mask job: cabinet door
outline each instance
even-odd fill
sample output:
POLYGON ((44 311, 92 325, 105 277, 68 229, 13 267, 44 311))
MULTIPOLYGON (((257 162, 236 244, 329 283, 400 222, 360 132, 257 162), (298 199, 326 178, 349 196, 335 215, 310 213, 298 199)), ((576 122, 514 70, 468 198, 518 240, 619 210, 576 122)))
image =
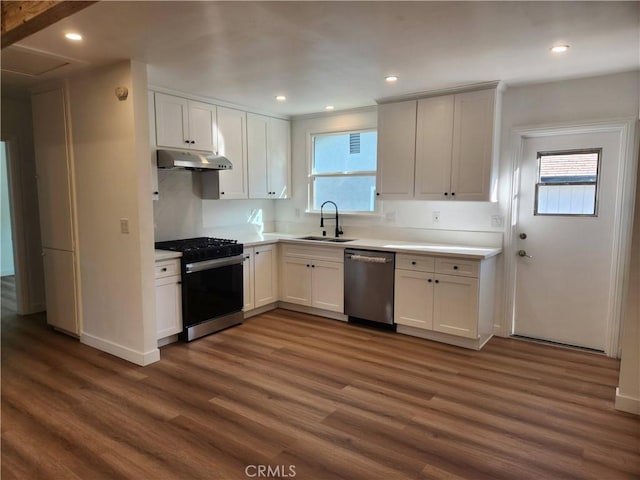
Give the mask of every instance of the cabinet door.
POLYGON ((245 248, 243 252, 243 287, 244 305, 243 309, 245 312, 255 308, 254 299, 254 248, 245 248))
POLYGON ((34 142, 42 247, 63 250, 74 250, 71 179, 71 161, 68 137, 64 89, 57 89, 32 95, 34 142))
POLYGON ((255 247, 254 262, 255 288, 255 308, 263 306, 277 301, 278 297, 277 266, 277 250, 275 245, 265 245, 267 246, 255 247))
POLYGON ((268 126, 269 118, 258 114, 247 113, 247 147, 249 178, 249 198, 260 199, 269 198, 267 165, 268 135, 268 126))
POLYGON ((478 279, 439 274, 434 276, 434 304, 433 329, 440 332, 475 339, 478 335, 478 279))
POLYGON ((289 186, 290 184, 290 122, 285 120, 274 118, 269 118, 268 141, 268 188, 270 193, 269 198, 277 198, 279 199, 290 198, 291 194, 289 186))
POLYGON ((188 148, 190 144, 188 136, 188 100, 183 98, 155 92, 156 144, 161 147, 180 148, 188 148))
POLYGON ((408 199, 413 198, 414 182, 416 119, 416 101, 385 104, 378 106, 378 121, 377 182, 376 186, 377 194, 385 198, 396 199, 408 199))
POLYGON ((218 142, 218 153, 228 158, 233 164, 232 170, 219 171, 220 199, 244 199, 248 198, 246 135, 246 112, 218 106, 217 110, 218 142))
POLYGON ((281 273, 282 285, 281 297, 282 301, 304 305, 311 306, 311 260, 299 258, 283 257, 281 264, 282 269, 281 273))
POLYGON ((158 182, 156 136, 155 109, 154 92, 150 91, 148 93, 148 104, 149 126, 149 133, 150 137, 149 139, 150 149, 151 171, 151 188, 153 200, 159 200, 158 182))
POLYGON ((189 134, 190 148, 210 152, 215 152, 217 141, 216 118, 216 106, 200 102, 188 101, 189 134))
POLYGON ((490 190, 492 159, 495 89, 458 94, 455 97, 455 105, 453 139, 453 150, 451 184, 451 195, 455 194, 454 198, 460 200, 485 201, 490 200, 490 190))
POLYGON ((429 330, 433 329, 433 274, 424 272, 395 269, 395 278, 394 315, 394 320, 396 324, 409 326, 429 330))
POLYGON ((454 118, 454 95, 429 98, 418 101, 416 137, 415 197, 421 199, 443 200, 450 197, 452 145, 454 118))
POLYGON ((156 300, 156 319, 157 337, 158 339, 179 333, 182 329, 181 291, 180 276, 169 276, 167 277, 159 278, 155 280, 156 300))
POLYGON ((344 267, 343 263, 312 260, 312 266, 311 270, 312 276, 312 306, 318 308, 343 313, 344 311, 344 267))
POLYGON ((48 249, 44 248, 43 257, 46 303, 46 316, 48 324, 75 335, 79 334, 76 291, 76 280, 74 260, 74 253, 68 251, 48 249))

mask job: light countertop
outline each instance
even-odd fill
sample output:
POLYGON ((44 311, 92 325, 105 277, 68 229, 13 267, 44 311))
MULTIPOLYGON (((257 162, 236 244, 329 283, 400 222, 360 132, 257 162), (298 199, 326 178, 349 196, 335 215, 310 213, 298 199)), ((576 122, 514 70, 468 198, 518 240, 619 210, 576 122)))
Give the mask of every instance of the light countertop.
POLYGON ((170 251, 166 250, 157 250, 156 248, 155 253, 155 262, 159 261, 172 259, 179 258, 183 255, 182 254, 181 252, 170 251))
POLYGON ((357 239, 347 242, 329 242, 309 240, 300 240, 306 234, 281 234, 273 231, 273 233, 253 234, 247 235, 243 238, 238 238, 238 241, 248 247, 278 242, 332 248, 348 248, 369 249, 387 251, 393 251, 399 253, 413 253, 428 254, 438 256, 452 256, 479 259, 486 259, 497 255, 503 252, 501 248, 471 246, 447 244, 439 244, 379 239, 357 239))
MULTIPOLYGON (((268 244, 283 243, 334 248, 351 248, 390 251, 400 253, 427 254, 437 256, 452 256, 476 259, 486 259, 497 255, 503 252, 501 248, 471 246, 448 244, 439 244, 379 239, 356 239, 346 242, 338 242, 306 240, 299 239, 306 234, 285 234, 274 232, 272 233, 258 233, 241 235, 236 239, 246 247, 251 247, 268 244)), ((158 261, 177 258, 181 257, 182 253, 162 250, 155 250, 155 260, 158 261)))

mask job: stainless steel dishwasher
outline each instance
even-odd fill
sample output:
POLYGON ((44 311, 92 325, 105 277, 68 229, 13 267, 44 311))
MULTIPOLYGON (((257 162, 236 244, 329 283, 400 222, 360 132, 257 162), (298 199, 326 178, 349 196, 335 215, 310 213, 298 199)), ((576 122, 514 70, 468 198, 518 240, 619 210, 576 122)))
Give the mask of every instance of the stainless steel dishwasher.
POLYGON ((393 313, 395 253, 345 248, 344 268, 345 308, 344 312, 349 318, 349 322, 369 324, 394 329, 393 313))

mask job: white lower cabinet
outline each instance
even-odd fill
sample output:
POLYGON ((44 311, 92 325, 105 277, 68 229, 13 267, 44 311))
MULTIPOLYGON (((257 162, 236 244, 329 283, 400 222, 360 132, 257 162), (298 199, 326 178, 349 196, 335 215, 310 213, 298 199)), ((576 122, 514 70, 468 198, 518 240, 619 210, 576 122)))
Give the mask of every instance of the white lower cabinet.
POLYGON ((157 338, 160 339, 182 332, 182 303, 180 265, 180 260, 165 260, 156 262, 155 267, 156 312, 156 318, 157 338))
POLYGON ((249 247, 244 249, 243 279, 244 284, 244 311, 246 312, 278 301, 278 270, 277 245, 272 244, 254 247, 249 247))
POLYGON ((344 262, 342 249, 329 249, 293 246, 288 245, 283 248, 283 252, 281 264, 282 284, 281 301, 340 313, 344 312, 344 262))
POLYGON ((427 282, 430 277, 432 281, 432 275, 424 272, 418 272, 407 270, 395 269, 395 277, 394 320, 396 324, 431 330, 433 326, 433 281, 427 282))
POLYGON ((396 254, 394 320, 398 327, 398 332, 410 334, 471 348, 479 349, 492 336, 494 319, 493 314, 495 279, 495 259, 473 260, 451 257, 433 257, 422 255, 396 254))

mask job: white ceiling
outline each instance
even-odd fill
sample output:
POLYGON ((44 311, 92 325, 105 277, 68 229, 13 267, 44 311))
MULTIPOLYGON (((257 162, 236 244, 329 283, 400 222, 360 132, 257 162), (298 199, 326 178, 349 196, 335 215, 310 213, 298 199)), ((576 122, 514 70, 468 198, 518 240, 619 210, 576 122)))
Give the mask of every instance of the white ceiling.
MULTIPOLYGON (((640 69, 640 2, 289 2, 228 2, 102 1, 21 41, 18 46, 40 50, 76 61, 43 77, 127 58, 147 63, 150 84, 234 103, 248 108, 285 115, 296 115, 322 111, 328 103, 338 110, 375 104, 376 99, 502 79, 511 85, 640 69), (565 55, 553 55, 548 49, 559 42, 572 45, 565 55), (84 35, 82 43, 71 43, 62 36, 67 31, 77 31, 84 35), (386 84, 383 78, 391 73, 401 77, 396 84, 386 84), (274 95, 285 94, 289 100, 282 104, 275 102, 274 95)), ((37 80, 2 72, 4 89, 30 84, 37 80)))

